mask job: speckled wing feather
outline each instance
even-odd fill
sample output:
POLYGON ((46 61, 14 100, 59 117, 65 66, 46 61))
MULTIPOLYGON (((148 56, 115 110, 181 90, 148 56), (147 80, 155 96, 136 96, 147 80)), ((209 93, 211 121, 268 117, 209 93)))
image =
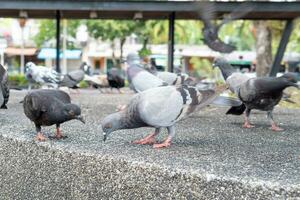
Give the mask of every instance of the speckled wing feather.
POLYGON ((157 72, 156 76, 165 82, 169 85, 174 85, 178 86, 182 84, 187 80, 189 76, 186 74, 181 73, 179 74, 168 72, 157 72))

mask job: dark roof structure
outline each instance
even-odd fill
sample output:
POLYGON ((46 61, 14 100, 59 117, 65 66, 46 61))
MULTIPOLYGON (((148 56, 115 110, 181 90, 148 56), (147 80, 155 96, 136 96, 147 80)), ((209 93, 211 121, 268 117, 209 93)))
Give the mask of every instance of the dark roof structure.
POLYGON ((29 18, 55 18, 57 9, 59 10, 62 18, 75 19, 89 19, 91 11, 96 12, 96 18, 109 19, 133 19, 136 12, 141 12, 143 19, 168 19, 169 14, 172 12, 176 13, 176 19, 199 19, 199 16, 196 4, 202 3, 209 4, 213 4, 217 13, 216 17, 222 17, 224 14, 229 13, 236 9, 240 5, 246 3, 254 9, 243 17, 243 19, 292 19, 300 16, 300 2, 281 2, 259 1, 219 2, 203 1, 199 2, 193 1, 129 1, 114 0, 112 1, 94 0, 29 0, 25 1, 17 0, 1 0, 0 17, 10 17, 14 18, 20 16, 20 10, 26 11, 29 18))

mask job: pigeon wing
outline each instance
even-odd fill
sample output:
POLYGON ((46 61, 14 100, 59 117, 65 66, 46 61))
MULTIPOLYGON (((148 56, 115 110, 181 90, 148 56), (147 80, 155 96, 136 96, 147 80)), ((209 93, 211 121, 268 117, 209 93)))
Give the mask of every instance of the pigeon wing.
POLYGON ((139 98, 138 111, 141 119, 147 124, 154 127, 165 127, 173 125, 177 120, 181 114, 184 104, 183 99, 179 91, 173 86, 168 86, 164 87, 159 87, 150 89, 140 93, 138 97, 139 98))

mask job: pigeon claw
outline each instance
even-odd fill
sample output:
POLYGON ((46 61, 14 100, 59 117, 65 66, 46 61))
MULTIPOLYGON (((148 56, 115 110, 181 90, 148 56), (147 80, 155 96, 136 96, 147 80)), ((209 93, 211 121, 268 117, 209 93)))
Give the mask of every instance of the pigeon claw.
POLYGON ((247 129, 252 128, 256 126, 249 124, 251 123, 245 122, 242 127, 245 128, 249 128, 247 129))
POLYGON ((153 148, 158 149, 169 147, 171 144, 171 142, 170 141, 166 141, 164 142, 159 144, 155 144, 154 143, 153 148))
POLYGON ((36 139, 36 140, 42 142, 46 141, 46 137, 40 132, 38 134, 37 132, 36 139))
POLYGON ((274 124, 272 124, 272 126, 270 128, 271 130, 277 132, 285 130, 279 127, 274 124))
POLYGON ((151 134, 142 139, 131 142, 134 144, 139 144, 143 145, 150 144, 155 144, 156 140, 155 141, 155 136, 156 134, 154 133, 152 134, 151 134))

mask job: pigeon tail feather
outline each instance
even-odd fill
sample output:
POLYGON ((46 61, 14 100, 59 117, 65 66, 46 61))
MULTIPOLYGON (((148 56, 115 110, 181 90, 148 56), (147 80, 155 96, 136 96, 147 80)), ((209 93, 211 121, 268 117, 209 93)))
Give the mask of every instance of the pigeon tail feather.
POLYGON ((244 112, 246 108, 245 104, 243 104, 239 106, 232 106, 226 113, 227 116, 229 114, 234 115, 242 115, 244 112))

